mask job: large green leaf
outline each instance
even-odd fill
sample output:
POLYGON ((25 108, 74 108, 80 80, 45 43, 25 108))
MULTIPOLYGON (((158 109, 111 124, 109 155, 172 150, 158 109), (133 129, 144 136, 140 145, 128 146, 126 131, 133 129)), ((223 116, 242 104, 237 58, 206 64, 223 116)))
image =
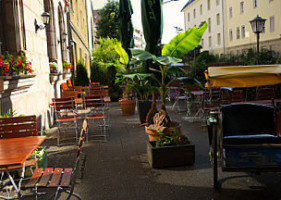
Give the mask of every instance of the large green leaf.
POLYGON ((182 58, 185 54, 194 49, 200 42, 202 37, 208 26, 209 25, 205 22, 198 27, 194 27, 190 29, 185 32, 179 34, 171 40, 169 44, 164 45, 163 49, 162 50, 162 56, 170 56, 178 58, 182 58))
POLYGON ((156 56, 144 50, 138 49, 130 49, 133 56, 139 58, 139 59, 145 61, 143 60, 154 59, 156 58, 156 56))
POLYGON ((162 57, 158 57, 154 59, 156 61, 162 65, 167 65, 175 63, 178 63, 182 61, 181 59, 169 56, 160 56, 162 57))
POLYGON ((122 47, 121 43, 119 43, 115 45, 114 48, 116 52, 117 52, 120 57, 120 62, 123 64, 127 65, 129 62, 129 57, 127 53, 123 47, 122 47))

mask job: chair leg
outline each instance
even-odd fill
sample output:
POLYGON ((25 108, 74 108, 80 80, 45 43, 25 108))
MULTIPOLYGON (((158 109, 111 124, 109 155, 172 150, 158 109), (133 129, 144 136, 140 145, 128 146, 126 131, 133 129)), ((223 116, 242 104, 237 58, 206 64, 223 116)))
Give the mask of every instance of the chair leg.
POLYGON ((72 195, 74 196, 78 199, 81 200, 83 199, 77 194, 73 192, 72 193, 71 195, 71 192, 69 190, 65 190, 64 192, 69 194, 69 195, 66 200, 69 200, 72 195))

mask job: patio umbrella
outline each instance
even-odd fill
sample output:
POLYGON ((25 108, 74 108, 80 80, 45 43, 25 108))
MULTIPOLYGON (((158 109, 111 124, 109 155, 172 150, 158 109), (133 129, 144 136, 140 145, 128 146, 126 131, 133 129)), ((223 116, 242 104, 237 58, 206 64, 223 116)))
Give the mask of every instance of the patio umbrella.
POLYGON ((144 37, 146 42, 146 46, 145 50, 155 55, 160 56, 161 54, 161 47, 160 47, 163 29, 163 25, 162 4, 162 0, 141 0, 141 6, 142 22, 144 37))
POLYGON ((125 49, 129 56, 131 55, 129 49, 127 48, 133 48, 134 46, 133 29, 134 31, 131 19, 131 15, 133 14, 133 11, 130 0, 120 0, 119 5, 120 24, 120 30, 122 47, 125 49))

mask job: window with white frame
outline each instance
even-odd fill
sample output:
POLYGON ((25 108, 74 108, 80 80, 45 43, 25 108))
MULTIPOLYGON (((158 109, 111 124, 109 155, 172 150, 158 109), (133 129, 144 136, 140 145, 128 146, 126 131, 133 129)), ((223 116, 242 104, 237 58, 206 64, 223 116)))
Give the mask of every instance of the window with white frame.
POLYGON ((274 16, 271 16, 269 20, 270 22, 270 32, 273 32, 275 29, 275 20, 274 16))
POLYGON ((210 0, 207 0, 207 5, 209 11, 211 9, 211 5, 210 0))
POLYGON ((233 14, 232 7, 230 7, 229 10, 229 17, 232 18, 233 14))
POLYGON ((208 32, 211 32, 211 18, 208 18, 208 32))
POLYGON ((253 6, 255 9, 258 5, 258 0, 253 0, 253 6))
POLYGON ((218 6, 220 2, 220 0, 216 0, 216 5, 218 6))
POLYGON ((203 49, 204 47, 204 39, 201 39, 201 45, 203 49))
POLYGON ((220 25, 220 15, 221 14, 217 13, 216 18, 217 25, 220 25))
POLYGON ((233 32, 231 28, 229 31, 229 40, 232 41, 233 39, 233 32))
POLYGON ((241 27, 241 37, 244 38, 245 38, 245 26, 243 24, 241 27))
POLYGON ((204 14, 203 13, 203 5, 201 3, 200 8, 200 15, 204 14))
POLYGON ((221 45, 221 34, 219 33, 217 33, 217 45, 221 45))
POLYGON ((188 23, 190 20, 190 13, 188 13, 188 23))
POLYGON ((236 30, 236 39, 240 39, 240 27, 237 27, 236 30))
POLYGON ((212 39, 210 35, 208 39, 209 41, 208 40, 209 43, 209 47, 213 46, 212 45, 212 39))
POLYGON ((240 2, 240 13, 244 13, 244 2, 242 2, 244 1, 240 2))

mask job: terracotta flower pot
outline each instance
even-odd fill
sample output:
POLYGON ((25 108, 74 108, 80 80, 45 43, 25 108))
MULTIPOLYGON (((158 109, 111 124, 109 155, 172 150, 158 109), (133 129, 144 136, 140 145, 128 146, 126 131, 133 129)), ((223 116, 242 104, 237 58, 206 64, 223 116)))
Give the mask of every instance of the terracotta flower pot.
POLYGON ((122 112, 122 114, 123 116, 134 115, 135 111, 136 101, 135 99, 129 100, 120 99, 119 102, 122 112))

